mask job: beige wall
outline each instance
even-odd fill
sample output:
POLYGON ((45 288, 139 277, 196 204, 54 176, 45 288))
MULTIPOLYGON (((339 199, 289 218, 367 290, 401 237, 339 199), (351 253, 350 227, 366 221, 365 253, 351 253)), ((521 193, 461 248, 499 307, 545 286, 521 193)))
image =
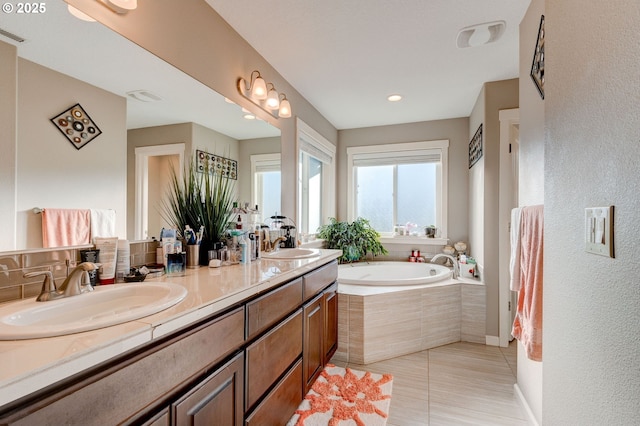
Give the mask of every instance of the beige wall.
POLYGON ((452 242, 468 240, 467 189, 468 118, 458 118, 454 119, 355 129, 339 131, 339 141, 337 154, 337 215, 339 220, 347 220, 347 156, 346 151, 348 147, 370 145, 447 139, 450 143, 449 148, 448 203, 448 229, 449 237, 452 242))
POLYGON ((17 237, 16 220, 16 164, 15 159, 17 147, 16 129, 17 111, 17 51, 16 47, 0 41, 0 89, 0 131, 0 171, 0 182, 4 182, 0 187, 0 222, 5 226, 0 239, 0 251, 14 249, 17 237))
POLYGON ((637 34, 640 23, 640 3, 636 0, 617 0, 606 2, 585 2, 581 0, 562 0, 545 2, 546 30, 546 73, 544 175, 545 225, 544 281, 543 425, 577 424, 588 425, 616 424, 623 425, 640 424, 640 309, 640 293, 637 264, 640 242, 638 160, 640 156, 640 51, 637 34), (614 230, 615 259, 586 253, 584 249, 586 207, 615 205, 614 230))
MULTIPOLYGON (((519 63, 521 79, 519 85, 520 102, 519 179, 518 186, 519 206, 544 204, 544 128, 544 102, 529 75, 531 67, 533 51, 536 44, 540 18, 544 13, 544 0, 533 0, 530 5, 520 25, 520 56, 519 63)), ((532 414, 539 424, 542 420, 542 387, 543 363, 534 361, 528 359, 522 345, 518 343, 517 378, 517 384, 532 414)))
POLYGON ((126 160, 127 156, 126 113, 126 100, 121 97, 23 59, 18 59, 18 90, 20 94, 17 111, 17 206, 17 248, 35 248, 42 247, 41 217, 32 212, 33 207, 78 208, 93 208, 116 209, 116 234, 122 238, 126 238, 126 160), (103 133, 78 150, 66 139, 49 119, 77 103, 81 105, 103 133))

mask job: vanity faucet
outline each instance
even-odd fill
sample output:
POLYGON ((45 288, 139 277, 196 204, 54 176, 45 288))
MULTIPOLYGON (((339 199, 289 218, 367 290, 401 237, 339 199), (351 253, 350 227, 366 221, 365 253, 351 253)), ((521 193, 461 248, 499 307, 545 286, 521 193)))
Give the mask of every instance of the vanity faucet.
POLYGON ((434 263, 434 261, 439 259, 442 258, 446 258, 450 260, 452 262, 453 266, 453 278, 456 279, 459 277, 459 268, 457 260, 454 256, 448 254, 440 253, 435 255, 430 259, 430 263, 434 263))
POLYGON ((97 269, 99 265, 89 262, 83 262, 74 268, 68 275, 59 288, 56 285, 51 271, 37 271, 25 273, 22 277, 27 278, 44 275, 44 280, 40 294, 37 296, 36 301, 42 302, 78 295, 82 293, 93 291, 88 272, 97 269))
POLYGON ((277 251, 279 248, 279 243, 282 241, 286 241, 286 237, 280 236, 281 237, 277 237, 272 243, 270 249, 270 251, 277 251))

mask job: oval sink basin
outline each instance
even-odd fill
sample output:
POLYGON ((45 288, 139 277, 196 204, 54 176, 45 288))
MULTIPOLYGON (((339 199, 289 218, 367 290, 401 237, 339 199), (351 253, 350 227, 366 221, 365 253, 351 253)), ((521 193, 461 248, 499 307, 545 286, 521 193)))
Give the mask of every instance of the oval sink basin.
POLYGON ((277 251, 263 254, 262 257, 266 259, 278 259, 282 260, 291 259, 299 259, 313 257, 321 255, 318 249, 292 248, 290 249, 280 249, 277 251))
POLYGON ((46 302, 37 302, 33 299, 11 303, 0 307, 0 340, 17 340, 58 336, 98 329, 139 319, 167 309, 181 301, 187 294, 187 289, 174 283, 147 282, 139 284, 119 284, 96 287, 93 292, 46 302))

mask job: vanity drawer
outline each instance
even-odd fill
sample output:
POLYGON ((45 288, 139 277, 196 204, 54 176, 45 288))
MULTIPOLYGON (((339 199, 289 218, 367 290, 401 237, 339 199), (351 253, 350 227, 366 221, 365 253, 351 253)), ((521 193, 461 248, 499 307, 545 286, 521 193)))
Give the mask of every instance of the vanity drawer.
POLYGON ((338 266, 337 259, 303 276, 303 295, 305 301, 311 298, 322 291, 323 289, 337 280, 338 272, 338 266))
POLYGON ((304 396, 302 392, 302 362, 300 359, 286 374, 273 389, 247 418, 245 424, 247 426, 280 425, 285 425, 292 416, 302 400, 304 396))
POLYGON ((295 280, 250 302, 246 306, 247 317, 246 326, 246 339, 249 340, 276 323, 303 303, 302 302, 302 277, 295 280))
POLYGON ((300 309, 248 347, 246 351, 246 362, 245 411, 250 410, 262 396, 302 353, 302 339, 303 321, 302 310, 300 309))

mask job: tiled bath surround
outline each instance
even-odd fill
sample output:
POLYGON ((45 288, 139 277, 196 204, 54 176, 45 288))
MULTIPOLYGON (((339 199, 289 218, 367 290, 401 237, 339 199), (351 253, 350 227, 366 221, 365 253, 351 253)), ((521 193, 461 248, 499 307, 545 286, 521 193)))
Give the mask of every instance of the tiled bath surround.
POLYGON ((485 344, 485 286, 481 284, 454 283, 449 285, 433 286, 382 294, 365 296, 338 294, 339 323, 338 332, 339 344, 334 359, 341 361, 362 364, 366 364, 447 344, 461 341, 485 344))
MULTIPOLYGON (((57 283, 59 283, 66 278, 67 272, 66 260, 70 260, 73 267, 80 262, 80 251, 96 248, 92 245, 62 248, 60 249, 35 249, 20 251, 0 253, 0 303, 27 298, 35 298, 40 292, 42 286, 43 278, 39 276, 31 278, 24 278, 23 275, 28 272, 51 270, 57 283)), ((153 263, 156 261, 156 248, 159 243, 155 241, 130 242, 130 264, 136 266, 153 263)))

